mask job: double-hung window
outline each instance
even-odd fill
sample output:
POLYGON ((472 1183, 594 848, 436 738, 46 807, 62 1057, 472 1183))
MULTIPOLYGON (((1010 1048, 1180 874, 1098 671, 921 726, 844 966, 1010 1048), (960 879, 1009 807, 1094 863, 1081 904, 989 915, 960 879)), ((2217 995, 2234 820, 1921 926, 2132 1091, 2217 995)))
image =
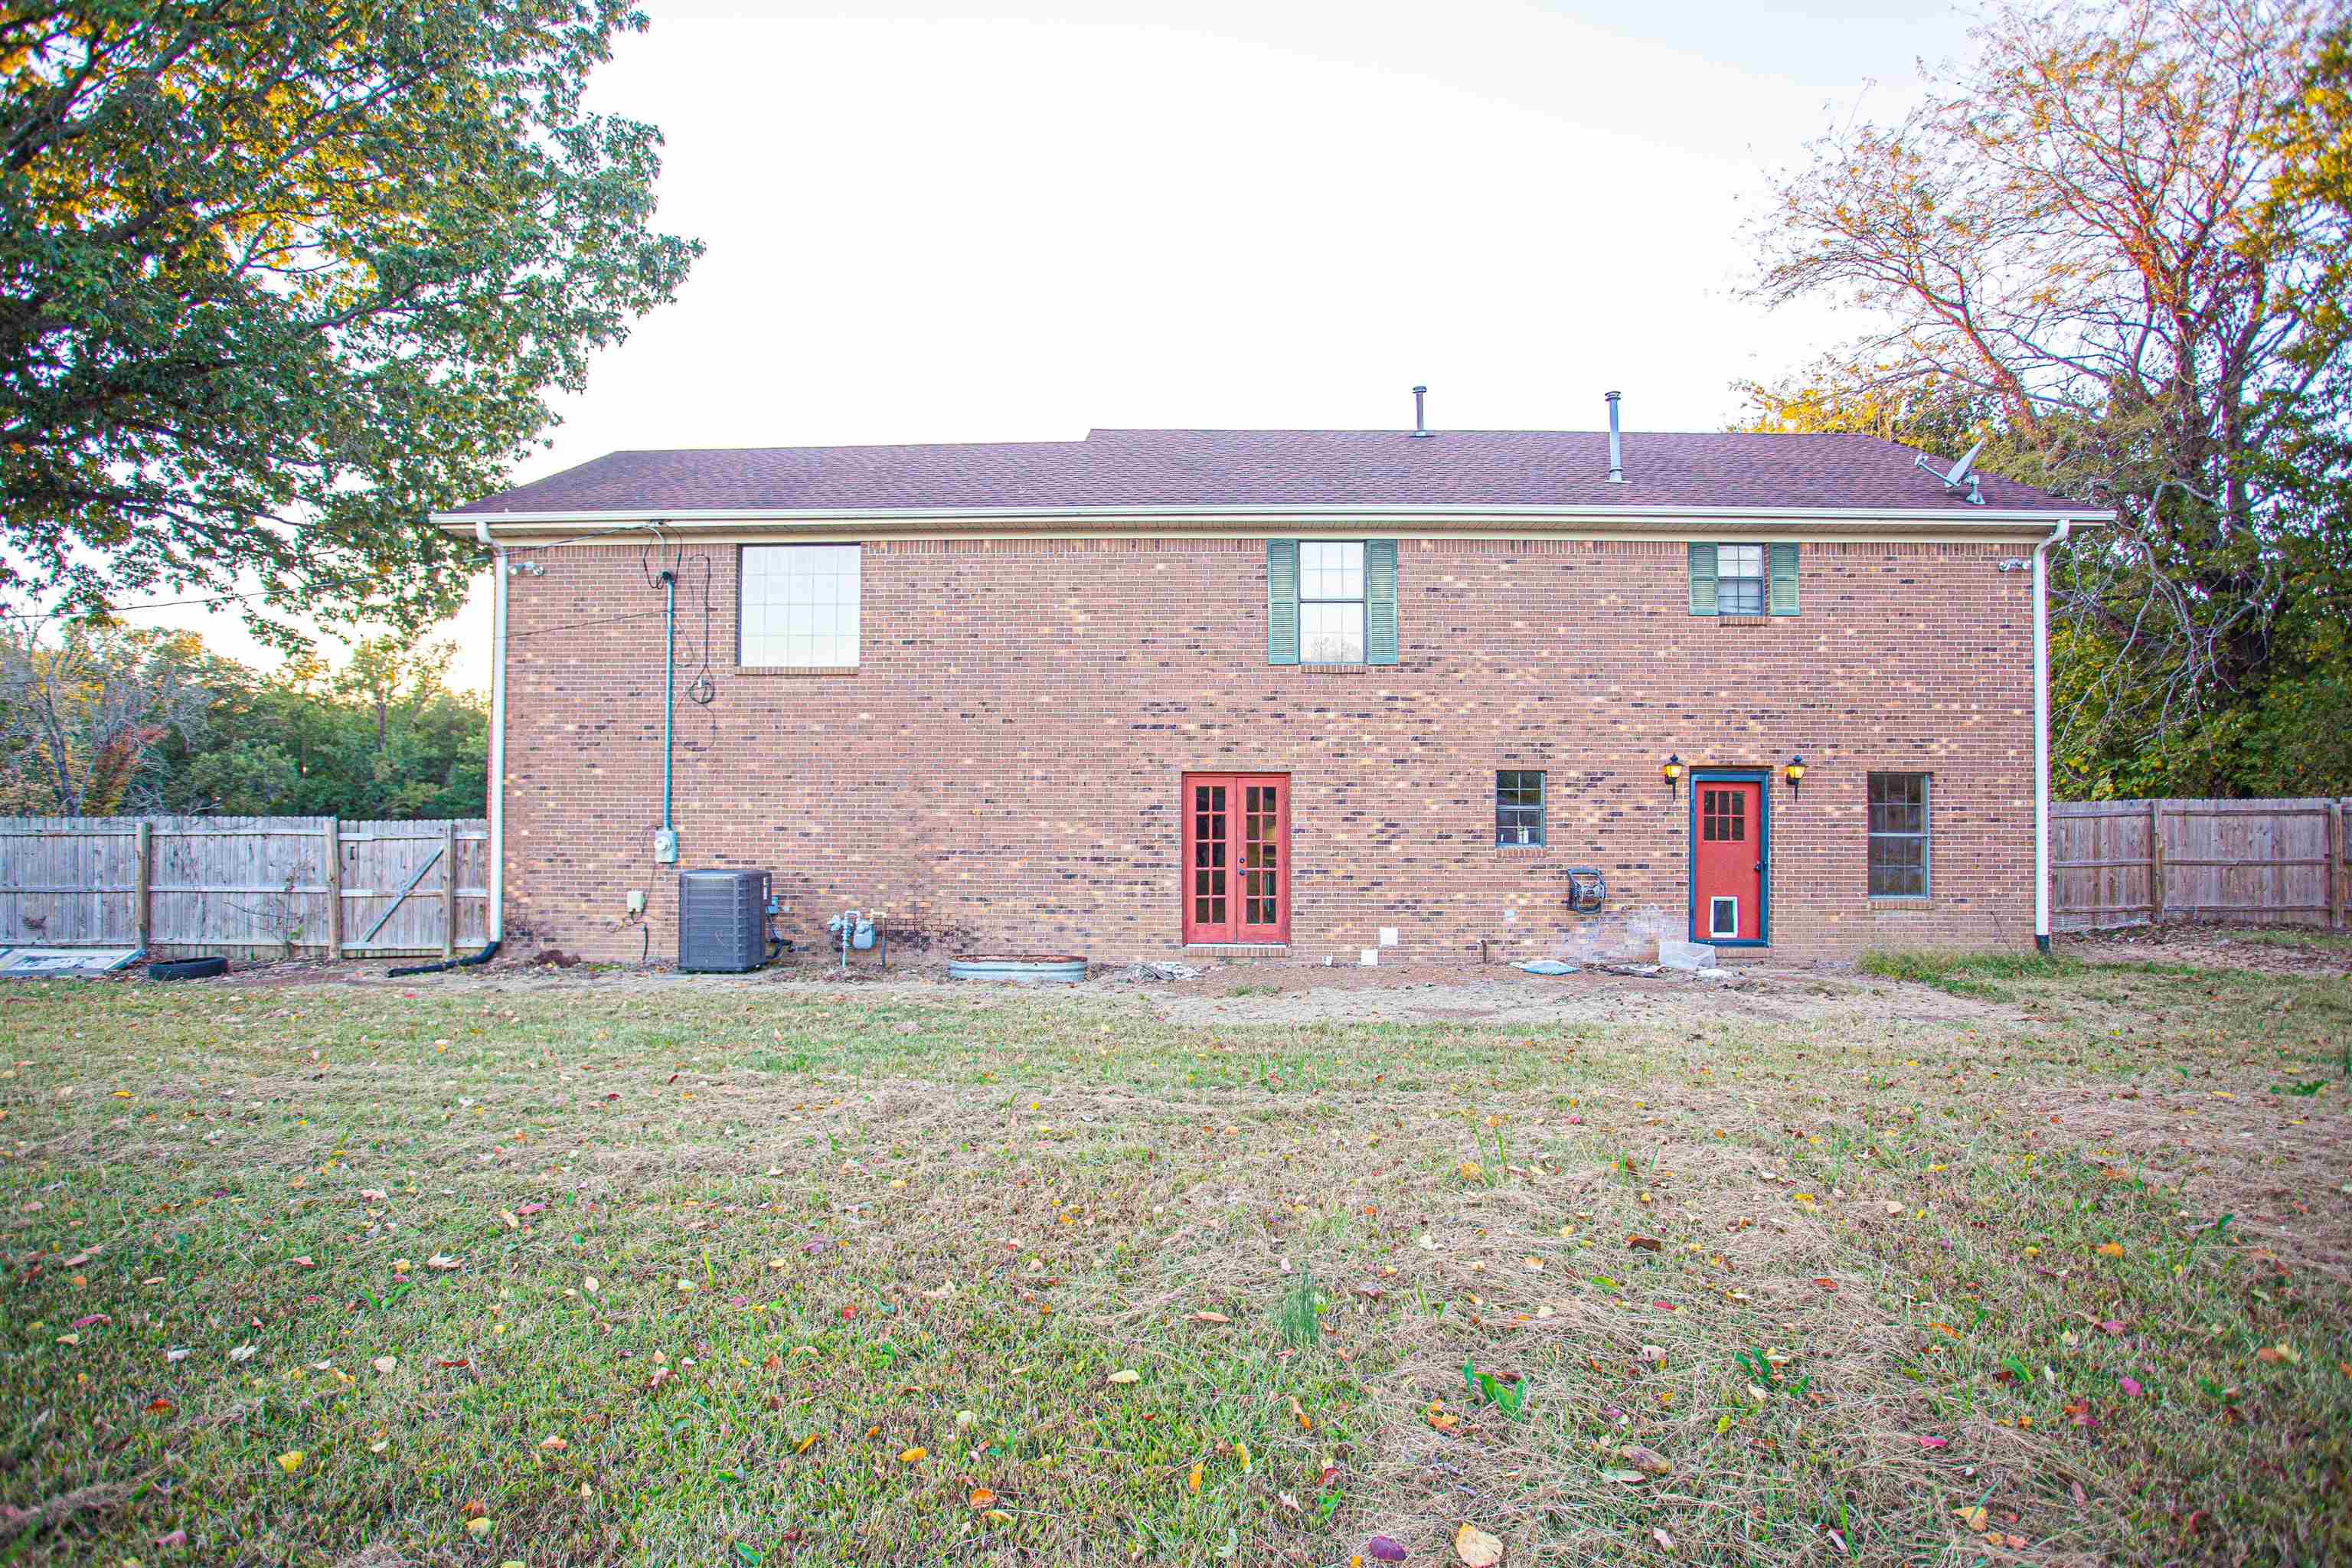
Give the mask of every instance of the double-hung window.
POLYGON ((1916 773, 1874 773, 1868 774, 1868 893, 1873 898, 1927 898, 1929 892, 1929 838, 1930 774, 1916 773))
POLYGON ((1799 548, 1794 542, 1779 543, 1693 543, 1688 546, 1690 614, 1696 616, 1745 616, 1799 615, 1799 548))
POLYGON ((741 666, 814 669, 856 668, 860 661, 861 548, 854 544, 809 545, 745 546, 741 552, 739 662, 741 666))
POLYGON ((1496 775, 1496 842, 1498 847, 1539 846, 1545 845, 1545 773, 1540 770, 1499 770, 1496 775))
POLYGON ((1299 543, 1299 654, 1302 662, 1312 664, 1360 664, 1366 661, 1365 546, 1362 542, 1308 542, 1299 543))
POLYGON ((1398 545, 1395 540, 1336 541, 1275 539, 1266 541, 1268 663, 1279 665, 1339 666, 1391 665, 1398 662, 1398 545))

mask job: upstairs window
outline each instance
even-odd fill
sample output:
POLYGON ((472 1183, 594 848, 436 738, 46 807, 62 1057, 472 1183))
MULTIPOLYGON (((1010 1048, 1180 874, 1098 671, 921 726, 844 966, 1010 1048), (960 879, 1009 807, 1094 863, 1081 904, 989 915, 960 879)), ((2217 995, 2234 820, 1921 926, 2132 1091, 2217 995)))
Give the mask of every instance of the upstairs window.
POLYGON ((1930 775, 1924 773, 1872 773, 1868 774, 1868 893, 1873 898, 1927 898, 1929 891, 1929 810, 1930 775))
POLYGON ((1397 596, 1398 569, 1397 543, 1393 540, 1309 541, 1267 540, 1268 663, 1279 665, 1394 665, 1398 660, 1397 596))
POLYGON ((1696 616, 1748 616, 1797 615, 1799 611, 1799 549, 1792 543, 1693 543, 1688 546, 1690 614, 1696 616))
POLYGON ((1539 770, 1505 770, 1496 773, 1496 842, 1498 847, 1541 846, 1545 845, 1545 773, 1539 770))
POLYGON ((796 668, 856 668, 860 661, 861 547, 853 545, 744 546, 741 552, 739 663, 744 666, 796 668))
POLYGON ((1302 542, 1299 545, 1299 656, 1305 663, 1355 664, 1366 662, 1365 547, 1362 542, 1302 542))

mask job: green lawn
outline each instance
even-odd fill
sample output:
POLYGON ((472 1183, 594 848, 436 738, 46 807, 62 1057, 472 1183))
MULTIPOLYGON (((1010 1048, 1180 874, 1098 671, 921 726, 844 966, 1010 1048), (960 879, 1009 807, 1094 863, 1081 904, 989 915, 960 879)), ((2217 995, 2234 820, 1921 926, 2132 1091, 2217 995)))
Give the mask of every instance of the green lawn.
POLYGON ((1668 1026, 1507 1032, 1455 1026, 1171 1027, 1133 996, 734 983, 420 981, 410 990, 43 984, 3 993, 0 1563, 351 1564, 938 1563, 1349 1563, 1385 1535, 1422 1563, 1451 1563, 1465 1523, 1497 1537, 1515 1564, 2352 1561, 2352 1121, 2345 980, 2036 963, 1955 970, 1898 959, 1804 1026, 1745 1021, 1738 994, 1668 1026), (1915 984, 1952 983, 1984 1004, 1967 1025, 1898 1023, 1915 984))

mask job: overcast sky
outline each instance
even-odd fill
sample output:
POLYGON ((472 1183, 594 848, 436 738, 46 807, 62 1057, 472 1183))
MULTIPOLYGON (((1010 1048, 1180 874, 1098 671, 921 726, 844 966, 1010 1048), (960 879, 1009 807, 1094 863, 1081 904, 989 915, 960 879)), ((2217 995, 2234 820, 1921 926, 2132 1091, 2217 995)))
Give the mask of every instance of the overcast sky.
MULTIPOLYGON (((1732 383, 1801 367, 1847 330, 1821 309, 1767 312, 1740 296, 1764 175, 1840 115, 1895 111, 1916 90, 1916 65, 1964 52, 1969 14, 1941 0, 1583 4, 1561 0, 1364 0, 809 5, 646 0, 651 30, 625 39, 592 92, 600 109, 655 121, 666 135, 660 222, 709 247, 678 298, 600 360, 585 395, 563 399, 555 444, 518 468, 524 480, 620 447, 1076 438, 1091 426, 1409 426, 1412 384, 1426 382, 1435 426, 1590 429, 1605 422, 1602 391, 1622 388, 1629 429, 1718 429, 1738 411, 1732 383)), ((487 618, 478 603, 454 626, 468 685, 487 680, 487 618)), ((191 613, 224 652, 252 651, 228 617, 191 613)))

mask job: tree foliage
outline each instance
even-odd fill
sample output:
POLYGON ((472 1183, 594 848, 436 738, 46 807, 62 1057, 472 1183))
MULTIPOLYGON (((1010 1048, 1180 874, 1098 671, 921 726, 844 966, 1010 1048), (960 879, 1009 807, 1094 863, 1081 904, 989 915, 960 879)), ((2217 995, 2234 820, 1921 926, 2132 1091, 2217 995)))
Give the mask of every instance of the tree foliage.
POLYGON ((36 592, 77 613, 159 587, 248 593, 256 629, 295 645, 286 611, 364 616, 409 633, 454 606, 471 553, 425 527, 425 513, 488 491, 552 423, 546 395, 583 387, 593 350, 623 338, 633 318, 672 297, 700 247, 652 228, 659 134, 649 125, 586 110, 583 85, 620 31, 644 26, 625 0, 0 0, 0 592, 36 592))
POLYGON ((2066 785, 2081 794, 2267 788, 2287 779, 2352 787, 2316 750, 2269 754, 2299 720, 2343 710, 2346 591, 2352 583, 2352 508, 2347 508, 2351 326, 2344 299, 2352 218, 2347 32, 2297 0, 2127 0, 2122 6, 2012 5, 1994 10, 1976 33, 1978 55, 1898 121, 1840 126, 1780 182, 1778 207, 1763 226, 1759 294, 1769 301, 1823 296, 1862 311, 1871 329, 1810 375, 1750 391, 1760 427, 1874 429, 1948 455, 1982 436, 1992 469, 2116 508, 2120 520, 2067 552, 2056 580, 2066 785))
POLYGON ((387 638, 361 643, 341 668, 305 653, 267 675, 206 651, 194 634, 131 631, 107 626, 0 619, 0 814, 99 816, 135 812, 401 819, 481 816, 486 808, 488 713, 480 699, 445 684, 452 651, 446 644, 423 651, 387 638))
POLYGON ((166 739, 178 736, 184 744, 201 736, 209 694, 192 677, 198 647, 194 637, 140 634, 74 624, 54 638, 44 638, 37 620, 12 616, 0 622, 0 803, 14 813, 105 816, 146 798, 145 766, 166 739))

